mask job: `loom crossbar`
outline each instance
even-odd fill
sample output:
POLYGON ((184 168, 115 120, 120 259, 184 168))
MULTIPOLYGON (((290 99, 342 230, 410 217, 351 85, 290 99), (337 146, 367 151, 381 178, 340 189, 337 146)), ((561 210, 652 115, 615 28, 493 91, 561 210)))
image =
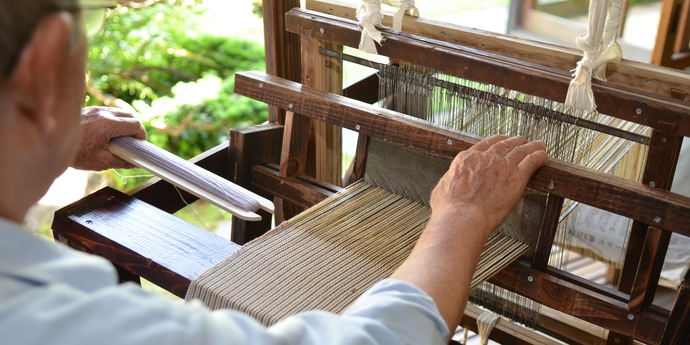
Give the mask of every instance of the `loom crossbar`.
MULTIPOLYGON (((425 121, 333 94, 315 90, 294 82, 252 71, 237 74, 235 92, 285 109, 290 109, 302 115, 334 124, 442 159, 451 160, 460 152, 469 148, 480 139, 467 134, 431 124, 425 121)), ((638 183, 563 162, 552 160, 549 164, 536 172, 527 186, 535 189, 577 201, 637 220, 664 230, 690 236, 687 220, 690 216, 690 198, 646 186, 638 183)))
MULTIPOLYGON (((462 78, 499 86, 542 98, 556 100, 564 100, 572 77, 568 73, 548 70, 540 66, 497 54, 460 46, 437 40, 389 30, 381 29, 385 32, 386 44, 378 48, 380 54, 415 65, 419 65, 462 78)), ((690 110, 687 103, 669 98, 660 98, 656 95, 629 89, 624 86, 598 81, 593 83, 593 89, 599 112, 653 128, 660 127, 659 120, 675 123, 672 134, 690 136, 690 110)), ((308 30, 312 38, 346 46, 357 47, 361 32, 356 22, 301 9, 294 9, 286 14, 286 27, 289 32, 302 34, 305 28, 320 28, 308 30)))

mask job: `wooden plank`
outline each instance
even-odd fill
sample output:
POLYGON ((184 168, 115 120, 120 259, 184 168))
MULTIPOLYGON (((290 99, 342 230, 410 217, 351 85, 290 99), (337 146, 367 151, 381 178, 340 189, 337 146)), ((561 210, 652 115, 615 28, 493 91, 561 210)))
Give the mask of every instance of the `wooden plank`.
POLYGON ((558 226, 562 208, 564 202, 564 198, 554 195, 549 195, 541 227, 540 235, 537 240, 532 259, 531 267, 537 270, 545 271, 548 265, 548 262, 558 226))
POLYGON ((690 305, 690 283, 687 279, 679 288, 677 297, 670 315, 668 323, 665 329, 661 344, 666 345, 677 345, 690 344, 690 332, 687 331, 690 329, 690 309, 686 306, 690 305))
MULTIPOLYGON (((387 44, 379 47, 379 54, 430 68, 463 78, 504 87, 543 98, 563 101, 572 78, 569 72, 550 71, 539 65, 530 64, 512 57, 456 45, 446 42, 412 35, 391 30, 385 32, 387 44)), ((609 82, 593 81, 593 89, 599 112, 654 128, 658 126, 659 120, 678 124, 673 134, 682 135, 690 135, 690 109, 684 102, 634 90, 628 86, 613 84, 609 82)), ((319 27, 324 29, 323 34, 319 31, 311 33, 323 40, 349 46, 357 46, 361 31, 355 23, 330 16, 319 14, 298 9, 294 9, 286 15, 288 30, 301 30, 305 27, 319 27)))
POLYGON ((353 162, 351 167, 351 171, 349 171, 345 180, 346 185, 352 184, 364 178, 366 169, 366 165, 368 156, 368 149, 370 141, 370 137, 364 134, 360 134, 358 138, 354 161, 353 162))
MULTIPOLYGON (((480 139, 460 132, 437 126, 427 122, 340 96, 322 92, 291 82, 268 76, 260 72, 246 72, 236 74, 235 92, 255 99, 282 107, 289 103, 293 104, 294 110, 317 119, 325 120, 346 128, 374 137, 442 159, 452 160, 458 152, 468 149, 480 139)), ((529 181, 529 187, 552 194, 571 199, 628 217, 636 219, 664 230, 690 235, 688 224, 690 217, 690 198, 658 189, 563 162, 552 160, 548 165, 538 170, 529 181)))
POLYGON ((499 274, 489 280, 490 282, 531 299, 536 300, 547 306, 583 320, 618 333, 628 335, 640 341, 650 344, 659 344, 667 320, 666 316, 660 315, 647 311, 640 313, 631 313, 627 308, 626 302, 600 294, 595 291, 575 285, 552 275, 538 271, 517 263, 513 263, 507 267, 499 274))
POLYGON ((639 312, 651 305, 654 299, 659 279, 666 255, 671 236, 671 233, 653 227, 649 227, 646 236, 642 254, 640 258, 639 268, 635 275, 632 292, 630 294, 630 300, 627 307, 632 311, 639 312))
POLYGON ((307 162, 307 152, 309 141, 309 135, 312 122, 310 118, 299 115, 291 111, 287 111, 280 162, 280 174, 284 177, 295 177, 305 174, 307 162))
POLYGON ((679 33, 679 24, 684 0, 663 0, 660 17, 660 21, 651 60, 652 64, 663 66, 670 66, 672 61, 672 56, 679 33))
MULTIPOLYGON (((682 142, 682 138, 672 135, 674 123, 660 122, 659 129, 653 131, 648 155, 642 180, 643 184, 663 190, 670 190, 676 168, 679 153, 682 142)), ((650 281, 635 277, 639 268, 648 273, 659 271, 661 267, 653 268, 647 266, 657 263, 657 259, 643 256, 645 252, 651 253, 650 249, 644 249, 645 246, 653 246, 658 243, 646 243, 647 233, 647 224, 635 221, 631 228, 619 289, 626 293, 630 293, 636 285, 636 293, 646 293, 650 281)), ((632 296, 634 300, 645 301, 649 302, 648 297, 632 296)), ((650 279, 655 286, 658 280, 658 274, 655 279, 652 275, 644 278, 650 279)))
MULTIPOLYGON (((298 35, 285 31, 285 13, 295 7, 300 7, 300 0, 281 0, 277 1, 263 0, 262 5, 263 16, 266 69, 267 73, 290 80, 297 82, 301 80, 300 63, 301 59, 300 52, 300 40, 298 35)), ((285 111, 276 107, 269 107, 269 123, 284 124, 285 116, 285 111)))
MULTIPOLYGON (((260 191, 254 189, 251 181, 252 175, 252 170, 255 165, 266 163, 278 163, 280 156, 281 143, 283 139, 283 127, 273 123, 230 130, 230 143, 227 155, 227 162, 228 168, 232 173, 230 177, 236 183, 261 195, 260 191)), ((233 217, 232 240, 239 244, 243 244, 261 235, 270 229, 273 216, 262 210, 257 211, 262 216, 262 220, 258 222, 245 222, 233 217)), ((265 193, 263 196, 269 198, 265 193)))
POLYGON ((252 180, 255 187, 282 199, 298 205, 304 208, 309 208, 331 196, 337 192, 343 189, 334 185, 324 186, 325 183, 317 184, 308 182, 309 180, 297 178, 285 178, 280 175, 276 166, 267 165, 269 166, 258 166, 254 167, 253 176, 252 180))
POLYGON ((54 232, 80 245, 89 252, 103 257, 135 274, 144 278, 180 297, 184 296, 191 280, 220 261, 226 258, 240 248, 237 244, 188 223, 148 204, 111 188, 107 187, 57 211, 52 226, 54 232))
MULTIPOLYGON (((199 198, 183 190, 177 191, 175 187, 169 183, 158 178, 153 178, 145 183, 128 191, 127 194, 155 206, 160 209, 170 213, 174 213, 190 204, 199 198), (182 194, 182 199, 179 195, 182 194)), ((225 142, 189 160, 203 168, 225 178, 228 178, 227 161, 227 154, 228 142, 225 142)))
MULTIPOLYGON (((509 55, 514 58, 560 72, 565 75, 570 75, 569 71, 575 67, 577 62, 582 59, 582 52, 578 50, 526 39, 485 31, 423 18, 404 17, 403 31, 410 34, 422 36, 492 53, 509 55)), ((653 94, 664 97, 671 97, 670 90, 675 89, 683 90, 690 93, 690 84, 688 74, 680 71, 666 68, 661 68, 644 63, 628 60, 624 60, 620 62, 609 62, 607 69, 608 73, 607 80, 614 87, 624 87, 644 93, 653 94)), ((345 1, 323 0, 311 0, 306 3, 308 9, 347 19, 355 19, 356 5, 345 1)), ((392 24, 391 13, 384 12, 383 24, 388 26, 392 24)), ((532 1, 526 1, 525 11, 530 12, 532 1)))

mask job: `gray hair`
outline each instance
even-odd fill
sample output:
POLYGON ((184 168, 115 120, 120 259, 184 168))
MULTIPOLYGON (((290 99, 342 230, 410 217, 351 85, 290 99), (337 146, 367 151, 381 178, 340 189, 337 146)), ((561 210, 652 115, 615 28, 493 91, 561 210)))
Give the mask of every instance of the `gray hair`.
POLYGON ((47 15, 53 12, 71 9, 77 11, 79 0, 0 0, 0 82, 9 76, 12 71, 22 49, 30 38, 39 22, 47 15))

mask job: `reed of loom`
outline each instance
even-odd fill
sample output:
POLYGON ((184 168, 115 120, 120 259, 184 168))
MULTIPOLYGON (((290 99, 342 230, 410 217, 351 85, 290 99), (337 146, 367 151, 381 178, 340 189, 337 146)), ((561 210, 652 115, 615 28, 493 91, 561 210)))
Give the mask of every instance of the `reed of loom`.
MULTIPOLYGON (((406 22, 404 33, 386 33, 387 40, 378 51, 396 61, 403 61, 482 83, 496 85, 547 99, 555 99, 565 94, 567 70, 577 61, 577 53, 551 47, 535 47, 509 38, 491 39, 489 34, 443 25, 421 19, 406 22), (461 41, 471 46, 482 47, 483 51, 465 51, 451 44, 453 40, 461 41), (422 31, 430 39, 444 39, 445 42, 419 41, 410 35, 422 31), (503 59, 494 55, 501 51, 509 51, 511 56, 503 59), (438 48, 429 49, 433 44, 438 48)), ((674 104, 669 111, 665 101, 658 101, 657 97, 668 97, 670 88, 683 90, 683 77, 673 74, 654 74, 648 67, 625 62, 614 66, 609 71, 626 71, 638 78, 663 77, 660 81, 645 89, 642 98, 616 87, 605 87, 595 82, 594 92, 601 112, 652 128, 655 133, 646 141, 652 145, 642 181, 647 184, 655 179, 656 188, 668 188, 669 173, 674 165, 674 155, 677 151, 679 137, 686 133, 684 115, 685 109, 674 104), (661 115, 677 123, 671 128, 645 114, 661 115), (658 96, 649 93, 663 94, 658 96)), ((358 31, 355 25, 346 18, 353 18, 354 9, 340 3, 309 1, 306 7, 343 17, 342 21, 329 17, 321 18, 315 14, 303 15, 298 11, 291 12, 286 19, 288 31, 301 35, 302 42, 312 47, 302 59, 303 83, 324 90, 324 67, 341 59, 314 54, 317 46, 324 47, 325 43, 352 46, 358 31)), ((634 285, 638 295, 648 296, 654 284, 645 281, 652 273, 653 260, 643 261, 643 267, 639 270, 633 266, 631 274, 624 274, 622 291, 630 291, 634 285)), ((542 230, 531 267, 552 276, 552 270, 546 271, 550 249, 555 231, 542 230)), ((627 335, 636 334, 626 326, 607 324, 598 320, 596 311, 589 315, 580 310, 576 316, 627 335)), ((639 223, 634 229, 628 258, 640 258, 645 239, 645 235, 639 236, 639 223)), ((564 199, 550 197, 546 207, 546 215, 560 214, 564 199)), ((623 84, 641 88, 640 84, 619 79, 621 74, 612 73, 608 85, 623 84)), ((351 125, 352 130, 379 135, 383 133, 372 133, 366 120, 351 125)), ((296 128, 303 119, 297 115, 285 122, 287 127, 296 128)), ((399 140, 401 145, 417 146, 413 141, 421 137, 414 136, 399 140)), ((615 155, 628 149, 610 144, 614 148, 608 155, 615 155)), ((290 159, 299 161, 299 154, 283 155, 283 162, 290 159)), ((365 152, 367 138, 362 138, 359 144, 359 152, 365 152)), ((646 310, 649 302, 642 303, 640 309, 632 301, 631 309, 646 310)), ((353 171, 363 171, 361 157, 355 164, 353 171)), ((562 271, 556 276, 567 277, 568 281, 580 281, 575 277, 570 277, 562 271)), ((568 308, 553 301, 546 301, 562 310, 568 308)), ((531 295, 520 288, 510 287, 525 295, 531 295)), ((592 286, 592 291, 603 291, 600 287, 592 286)), ((293 141, 288 147, 301 146, 293 141)), ((655 338, 655 334, 641 337, 655 338)), ((428 153, 442 155, 438 151, 428 153)), ((578 282, 587 286, 593 284, 578 282)), ((647 232, 645 225, 642 231, 647 232)))

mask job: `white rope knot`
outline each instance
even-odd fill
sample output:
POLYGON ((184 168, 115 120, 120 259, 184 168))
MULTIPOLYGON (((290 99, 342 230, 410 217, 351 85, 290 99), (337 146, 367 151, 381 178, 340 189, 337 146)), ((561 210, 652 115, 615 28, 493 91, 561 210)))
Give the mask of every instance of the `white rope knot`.
POLYGON ((577 37, 576 43, 584 52, 583 59, 579 61, 576 68, 572 71, 574 79, 570 83, 565 103, 567 105, 590 111, 596 111, 596 106, 592 88, 592 77, 602 80, 606 80, 606 66, 609 61, 620 60, 622 55, 620 46, 616 40, 618 30, 620 23, 622 0, 591 0, 590 5, 588 32, 577 37))
POLYGON ((381 4, 380 0, 363 0, 357 9, 356 16, 362 29, 362 35, 360 40, 359 49, 372 54, 377 54, 377 49, 374 41, 380 45, 383 39, 383 35, 375 28, 383 26, 382 25, 383 14, 381 12, 381 4))

